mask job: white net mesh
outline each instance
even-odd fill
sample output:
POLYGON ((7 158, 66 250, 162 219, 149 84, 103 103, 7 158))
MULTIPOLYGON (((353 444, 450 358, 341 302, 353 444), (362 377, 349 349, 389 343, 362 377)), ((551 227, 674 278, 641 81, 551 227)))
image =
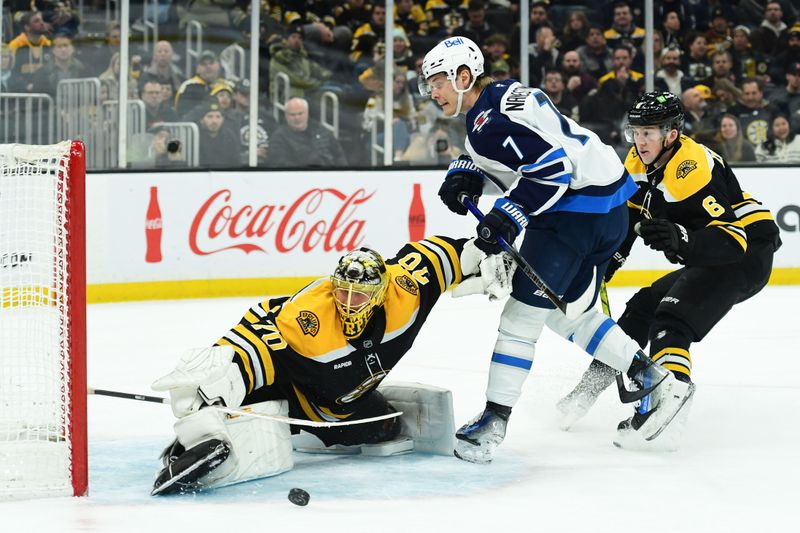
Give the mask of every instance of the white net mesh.
POLYGON ((0 498, 72 494, 71 474, 70 395, 69 381, 70 349, 67 289, 69 281, 67 267, 67 175, 71 143, 65 142, 54 146, 0 145, 0 498))

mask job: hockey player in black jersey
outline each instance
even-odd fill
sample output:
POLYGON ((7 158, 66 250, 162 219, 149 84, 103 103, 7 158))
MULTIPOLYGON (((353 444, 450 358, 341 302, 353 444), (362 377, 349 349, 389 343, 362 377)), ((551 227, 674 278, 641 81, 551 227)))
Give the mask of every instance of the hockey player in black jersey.
MULTIPOLYGON (((630 227, 627 238, 609 265, 604 279, 609 280, 623 263, 637 237, 641 237, 646 245, 681 267, 640 290, 631 298, 618 322, 622 329, 644 348, 649 342, 651 358, 673 372, 678 379, 690 383, 692 363, 690 353, 691 344, 702 340, 734 305, 755 295, 767 284, 772 269, 773 255, 780 245, 779 231, 768 209, 741 189, 732 169, 717 153, 681 134, 685 115, 680 100, 671 93, 652 92, 642 95, 628 112, 625 136, 633 145, 625 161, 626 167, 638 185, 638 192, 628 200, 630 227)), ((562 427, 567 428, 586 413, 598 396, 615 378, 614 370, 595 359, 575 389, 557 404, 564 417, 562 427)), ((617 444, 635 446, 635 432, 651 413, 647 396, 629 419, 620 423, 617 444)), ((680 424, 672 424, 673 444, 678 443, 680 424)))
MULTIPOLYGON (((240 321, 211 347, 187 351, 174 371, 153 383, 154 390, 169 391, 174 416, 176 439, 164 452, 162 469, 152 490, 155 495, 219 486, 280 473, 292 468, 290 426, 273 420, 227 416, 214 405, 237 408, 246 405, 252 412, 330 424, 326 427, 302 427, 315 436, 305 440, 325 451, 337 446, 392 444, 390 450, 408 451, 411 443, 398 418, 337 427, 338 422, 370 418, 397 412, 388 400, 398 400, 405 405, 426 402, 442 406, 440 395, 445 393, 449 410, 437 413, 434 405, 426 404, 425 415, 410 423, 414 446, 419 438, 449 456, 453 448, 452 403, 448 392, 430 387, 409 391, 378 386, 411 346, 441 293, 458 284, 453 295, 483 292, 501 298, 510 292, 513 265, 499 256, 486 256, 471 241, 434 236, 407 244, 387 262, 375 251, 364 247, 342 256, 332 276, 313 282, 292 296, 267 299, 251 307, 240 321)), ((299 433, 300 427, 292 424, 291 433, 299 433)))

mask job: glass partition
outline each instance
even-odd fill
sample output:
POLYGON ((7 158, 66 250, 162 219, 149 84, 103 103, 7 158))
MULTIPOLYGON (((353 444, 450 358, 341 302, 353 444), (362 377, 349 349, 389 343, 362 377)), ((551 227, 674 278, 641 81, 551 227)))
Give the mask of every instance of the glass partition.
MULTIPOLYGON (((760 21, 732 9, 697 3, 675 12, 656 2, 653 73, 646 73, 643 2, 612 2, 605 0, 534 1, 528 4, 513 0, 400 0, 371 4, 363 0, 296 2, 269 0, 53 0, 25 2, 3 1, 1 48, 0 142, 50 143, 65 138, 81 138, 87 145, 87 164, 91 170, 125 168, 146 169, 217 168, 361 168, 391 166, 443 166, 463 152, 466 133, 463 117, 453 120, 444 117, 438 105, 417 93, 417 78, 424 54, 444 38, 463 36, 476 41, 485 53, 485 72, 497 80, 516 79, 545 91, 559 110, 594 131, 623 155, 629 148, 620 134, 625 111, 644 87, 644 75, 652 75, 657 89, 681 93, 687 108, 687 132, 735 162, 776 159, 763 144, 773 138, 772 115, 783 110, 795 134, 800 126, 794 98, 800 68, 756 38, 760 21), (251 42, 257 43, 258 86, 251 96, 251 42), (257 36, 251 36, 252 7, 258 5, 257 36), (387 9, 391 10, 392 30, 387 40, 387 9), (392 64, 387 66, 387 43, 391 48, 392 64)), ((788 50, 800 47, 798 15, 789 2, 784 14, 788 50)))

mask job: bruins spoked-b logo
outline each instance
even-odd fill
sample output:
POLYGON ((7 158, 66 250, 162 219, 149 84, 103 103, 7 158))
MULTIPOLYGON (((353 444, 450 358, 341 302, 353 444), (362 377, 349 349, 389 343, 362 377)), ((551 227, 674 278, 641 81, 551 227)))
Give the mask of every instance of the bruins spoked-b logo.
POLYGON ((404 290, 415 296, 418 294, 418 288, 416 284, 409 277, 405 275, 401 275, 394 278, 397 284, 404 290))
POLYGON ((313 312, 307 311, 301 311, 296 319, 301 329, 305 335, 311 335, 312 337, 316 336, 319 331, 320 322, 318 317, 313 312))
POLYGON ((679 164, 676 174, 677 179, 682 179, 687 177, 689 173, 697 168, 697 162, 693 160, 686 160, 679 164))

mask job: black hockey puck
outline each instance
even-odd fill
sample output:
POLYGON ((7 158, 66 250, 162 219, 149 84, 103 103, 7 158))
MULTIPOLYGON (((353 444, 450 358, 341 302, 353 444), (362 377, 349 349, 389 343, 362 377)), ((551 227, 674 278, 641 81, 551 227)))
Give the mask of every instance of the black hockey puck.
POLYGON ((300 506, 304 506, 309 503, 310 495, 305 490, 298 488, 292 488, 288 494, 288 499, 294 504, 300 506))

